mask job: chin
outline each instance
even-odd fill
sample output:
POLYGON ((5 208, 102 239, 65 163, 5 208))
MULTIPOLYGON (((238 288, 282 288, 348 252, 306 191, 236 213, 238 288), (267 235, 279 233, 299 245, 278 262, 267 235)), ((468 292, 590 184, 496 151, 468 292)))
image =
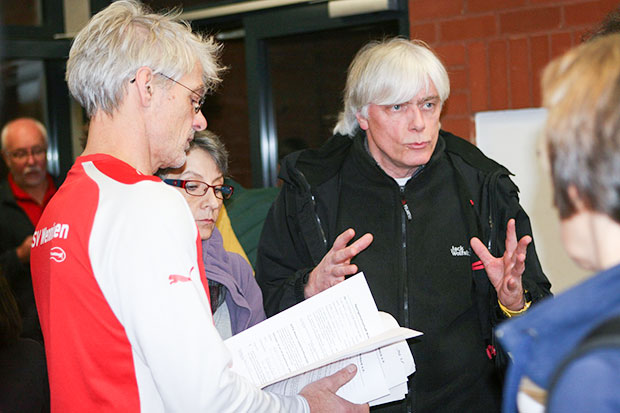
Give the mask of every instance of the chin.
POLYGON ((170 164, 161 168, 167 168, 176 169, 180 168, 184 165, 186 161, 186 157, 187 157, 185 152, 183 152, 183 155, 175 160, 169 163, 170 164))
POLYGON ((205 240, 209 239, 212 235, 214 227, 215 226, 210 226, 204 227, 206 226, 201 226, 200 228, 199 226, 199 231, 201 239, 201 240, 205 240))

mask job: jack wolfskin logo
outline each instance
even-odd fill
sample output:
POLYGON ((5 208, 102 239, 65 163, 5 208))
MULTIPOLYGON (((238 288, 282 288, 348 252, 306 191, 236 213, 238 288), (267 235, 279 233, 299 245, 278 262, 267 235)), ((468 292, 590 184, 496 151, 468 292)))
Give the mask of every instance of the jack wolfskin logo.
POLYGON ((452 256, 470 256, 470 254, 469 250, 467 250, 462 246, 452 246, 450 250, 452 256))

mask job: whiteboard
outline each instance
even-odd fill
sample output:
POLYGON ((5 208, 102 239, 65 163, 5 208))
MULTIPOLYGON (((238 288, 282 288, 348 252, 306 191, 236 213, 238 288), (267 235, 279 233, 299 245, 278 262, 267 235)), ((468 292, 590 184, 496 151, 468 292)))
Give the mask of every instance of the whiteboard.
POLYGON ((541 134, 546 115, 545 109, 535 108, 514 110, 482 112, 475 114, 476 136, 476 144, 486 155, 505 166, 514 174, 512 178, 520 190, 520 201, 531 220, 535 245, 543 270, 552 283, 552 292, 557 293, 583 280, 589 273, 577 266, 567 255, 562 244, 559 219, 552 201, 552 188, 549 174, 541 158, 541 134))

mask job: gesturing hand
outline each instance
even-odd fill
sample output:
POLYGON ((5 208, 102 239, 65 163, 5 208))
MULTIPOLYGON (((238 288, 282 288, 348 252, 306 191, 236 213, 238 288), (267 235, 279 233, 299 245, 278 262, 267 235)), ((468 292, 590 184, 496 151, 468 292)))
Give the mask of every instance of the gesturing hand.
POLYGON ((472 248, 484 265, 488 277, 497 292, 498 298, 505 307, 513 311, 519 311, 525 306, 525 300, 523 292, 522 277, 525 267, 526 252, 528 244, 533 240, 529 235, 524 236, 517 242, 515 223, 515 219, 509 219, 507 226, 507 230, 505 244, 505 254, 501 257, 497 258, 492 255, 481 241, 477 238, 472 238, 470 242, 472 248))
POLYGON ((332 247, 310 274, 308 281, 304 289, 304 297, 308 298, 344 280, 347 275, 355 274, 358 270, 356 265, 350 263, 351 259, 370 245, 373 240, 372 234, 368 233, 363 236, 349 246, 346 245, 352 240, 355 235, 355 231, 350 228, 339 235, 334 242, 332 247))

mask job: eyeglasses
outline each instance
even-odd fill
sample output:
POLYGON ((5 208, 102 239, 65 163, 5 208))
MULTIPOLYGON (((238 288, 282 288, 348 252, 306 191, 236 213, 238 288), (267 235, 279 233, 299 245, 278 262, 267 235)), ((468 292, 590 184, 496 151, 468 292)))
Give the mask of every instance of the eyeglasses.
POLYGON ((200 94, 179 82, 173 79, 162 73, 156 73, 174 82, 193 93, 194 94, 199 97, 198 101, 192 100, 192 102, 194 106, 194 112, 197 114, 201 109, 205 102, 206 98, 206 96, 200 94))
POLYGON ((10 158, 17 161, 22 161, 26 159, 30 156, 32 156, 35 158, 41 159, 46 156, 47 152, 47 147, 43 146, 37 146, 26 149, 19 149, 11 152, 7 152, 10 158))
MULTIPOLYGON (((158 72, 158 74, 164 77, 169 80, 170 80, 188 90, 199 98, 197 101, 192 99, 193 109, 196 114, 200 111, 206 100, 206 96, 202 95, 181 83, 166 75, 158 72)), ((130 83, 134 83, 136 79, 134 78, 130 80, 130 83)))
POLYGON ((233 195, 234 187, 229 185, 210 185, 204 182, 197 180, 163 179, 166 184, 184 189, 189 195, 196 196, 203 196, 208 192, 209 188, 213 188, 215 196, 220 199, 229 199, 233 195))

